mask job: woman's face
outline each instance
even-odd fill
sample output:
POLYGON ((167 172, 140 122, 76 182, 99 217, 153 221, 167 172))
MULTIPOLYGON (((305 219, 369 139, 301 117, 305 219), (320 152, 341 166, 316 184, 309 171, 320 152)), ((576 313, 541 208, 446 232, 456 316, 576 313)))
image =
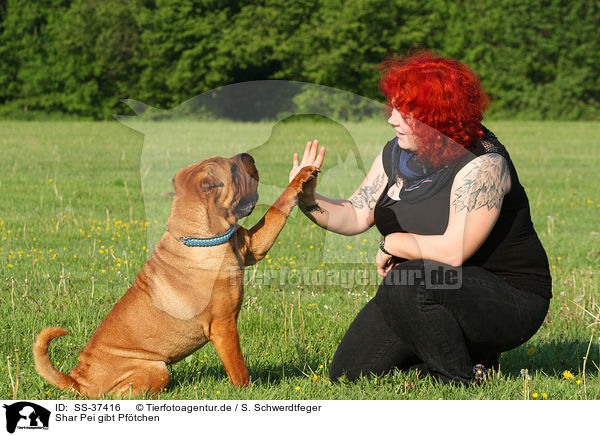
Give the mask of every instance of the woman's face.
POLYGON ((398 143, 399 147, 413 152, 417 150, 417 144, 411 128, 407 123, 407 120, 410 120, 410 115, 403 114, 394 108, 390 116, 387 121, 394 129, 398 138, 398 143))

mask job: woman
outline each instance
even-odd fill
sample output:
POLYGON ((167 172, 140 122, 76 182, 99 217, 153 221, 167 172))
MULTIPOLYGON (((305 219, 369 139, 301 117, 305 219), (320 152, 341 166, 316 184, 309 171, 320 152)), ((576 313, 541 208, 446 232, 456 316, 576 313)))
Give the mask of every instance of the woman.
MULTIPOLYGON (((429 52, 422 52, 407 58, 399 58, 383 63, 380 86, 392 111, 388 121, 396 135, 375 159, 364 181, 349 199, 329 199, 314 193, 315 183, 298 199, 301 210, 316 224, 333 232, 348 235, 360 234, 375 224, 383 236, 376 257, 377 271, 384 278, 374 298, 360 311, 343 338, 331 363, 330 376, 333 381, 344 374, 351 380, 372 374, 383 374, 393 369, 418 368, 444 381, 468 383, 478 380, 485 368, 497 367, 500 353, 524 343, 537 331, 546 316, 551 295, 551 279, 546 255, 531 222, 528 200, 506 148, 480 123, 489 101, 475 73, 456 60, 438 57, 429 52)), ((301 161, 294 155, 290 179, 305 165, 322 165, 325 153, 316 140, 308 143, 301 161)))

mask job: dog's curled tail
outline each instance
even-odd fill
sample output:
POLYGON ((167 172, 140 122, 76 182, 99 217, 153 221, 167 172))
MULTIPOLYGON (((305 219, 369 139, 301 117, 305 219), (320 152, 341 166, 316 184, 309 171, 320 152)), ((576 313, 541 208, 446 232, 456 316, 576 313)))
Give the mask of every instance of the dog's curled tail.
POLYGON ((56 338, 67 335, 67 331, 58 327, 52 327, 42 330, 37 336, 33 348, 33 353, 36 370, 40 375, 52 384, 63 390, 72 387, 79 392, 79 385, 75 379, 69 375, 61 372, 54 368, 50 360, 48 351, 50 342, 56 338))

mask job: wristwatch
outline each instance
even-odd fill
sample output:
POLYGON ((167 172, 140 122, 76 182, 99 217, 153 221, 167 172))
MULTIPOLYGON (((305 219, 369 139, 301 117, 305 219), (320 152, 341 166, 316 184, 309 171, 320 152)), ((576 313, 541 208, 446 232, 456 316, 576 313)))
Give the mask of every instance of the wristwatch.
POLYGON ((388 252, 385 248, 385 235, 380 241, 379 245, 379 249, 385 254, 390 256, 394 256, 392 254, 388 252))

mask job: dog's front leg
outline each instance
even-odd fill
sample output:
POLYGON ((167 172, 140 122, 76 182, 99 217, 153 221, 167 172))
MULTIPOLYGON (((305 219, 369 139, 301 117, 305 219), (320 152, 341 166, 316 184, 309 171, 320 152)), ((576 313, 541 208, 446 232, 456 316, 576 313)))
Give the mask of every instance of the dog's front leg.
POLYGON ((319 171, 316 167, 309 166, 301 169, 260 221, 246 233, 244 242, 246 247, 245 265, 253 265, 263 258, 274 243, 293 208, 297 203, 298 194, 302 192, 304 184, 315 177, 319 171))
POLYGON ((237 328, 236 318, 233 318, 228 320, 219 322, 215 320, 211 325, 211 329, 210 338, 222 362, 231 383, 236 386, 247 386, 249 382, 249 374, 240 348, 239 335, 237 328))

